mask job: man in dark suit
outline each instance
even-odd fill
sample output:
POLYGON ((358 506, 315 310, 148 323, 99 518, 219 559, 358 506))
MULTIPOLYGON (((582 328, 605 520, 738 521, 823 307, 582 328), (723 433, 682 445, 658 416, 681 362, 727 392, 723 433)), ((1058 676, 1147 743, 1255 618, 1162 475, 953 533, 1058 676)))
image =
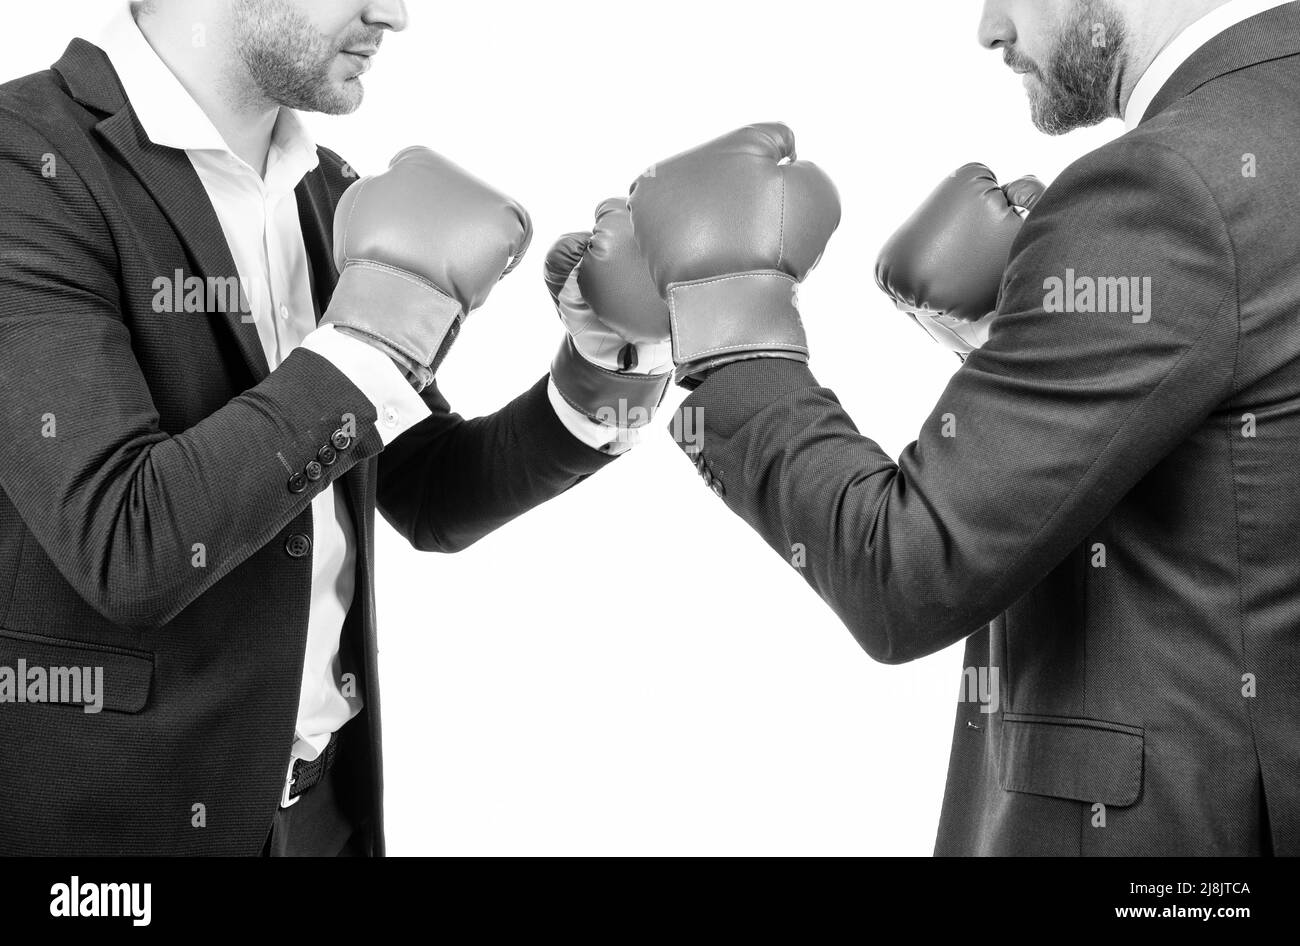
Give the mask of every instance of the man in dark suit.
MULTIPOLYGON (((1043 194, 994 273, 995 311, 914 444, 895 462, 866 437, 808 369, 799 345, 764 345, 764 340, 802 336, 794 319, 749 320, 745 299, 714 294, 711 316, 733 327, 731 362, 697 373, 682 417, 703 419, 702 449, 691 452, 706 482, 829 602, 871 656, 886 663, 910 662, 966 639, 966 666, 936 851, 940 855, 1300 854, 1300 511, 1295 472, 1300 462, 1300 213, 1300 3, 1124 0, 988 0, 981 39, 1027 77, 1037 124, 1052 134, 1123 115, 1130 132, 1073 165, 1043 194)), ((956 228, 923 215, 964 213, 950 200, 931 204, 882 258, 882 283, 915 317, 951 320, 956 303, 927 296, 936 284, 969 276, 988 240, 951 241, 956 228)), ((659 246, 660 206, 720 166, 697 155, 660 164, 632 195, 633 222, 653 271, 721 282, 731 264, 701 265, 702 251, 659 246)), ((811 228, 786 225, 794 202, 782 188, 780 246, 787 257, 811 228)), ((978 174, 967 205, 1010 198, 978 174)), ((678 225, 708 234, 716 204, 705 203, 678 225)), ((749 219, 732 204, 725 220, 749 219)))
MULTIPOLYGON (((663 393, 634 344, 621 351, 627 371, 593 367, 590 342, 620 347, 572 285, 565 303, 582 309, 584 337, 567 340, 549 376, 492 417, 464 421, 429 381, 467 314, 521 257, 531 232, 523 209, 422 148, 402 153, 386 175, 362 183, 336 154, 315 146, 293 109, 351 112, 383 35, 407 25, 403 3, 356 0, 159 0, 122 9, 96 45, 77 38, 51 70, 0 86, 0 430, 7 445, 0 478, 0 854, 380 855, 384 851, 374 583, 375 509, 418 550, 454 553, 604 467, 636 438, 587 401, 608 379, 663 393), (335 246, 335 207, 354 183, 351 211, 335 246)), ((585 250, 579 241, 558 278, 557 294, 585 250)))

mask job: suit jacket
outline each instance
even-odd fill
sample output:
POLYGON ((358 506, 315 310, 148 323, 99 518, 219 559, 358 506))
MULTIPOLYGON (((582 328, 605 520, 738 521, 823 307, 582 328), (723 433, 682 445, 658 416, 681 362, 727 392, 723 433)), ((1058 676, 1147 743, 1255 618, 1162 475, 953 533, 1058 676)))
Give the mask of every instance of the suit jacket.
MULTIPOLYGON (((312 497, 331 483, 346 495, 357 534, 357 582, 342 648, 359 681, 366 709, 347 729, 359 737, 341 775, 372 854, 383 853, 380 734, 374 594, 374 509, 418 550, 454 553, 600 469, 610 458, 572 439, 549 407, 545 379, 494 416, 466 421, 433 388, 424 397, 433 414, 383 450, 371 402, 329 361, 300 348, 270 373, 254 326, 234 307, 175 313, 156 303, 155 278, 230 279, 238 274, 210 202, 186 155, 148 141, 105 54, 78 39, 51 70, 0 86, 0 440, 7 444, 0 469, 0 665, 104 667, 105 711, 34 703, 0 705, 0 852, 23 854, 259 854, 280 798, 293 741, 310 606, 312 497), (289 482, 324 450, 324 476, 297 493, 289 482)), ((337 277, 330 246, 335 205, 353 177, 337 154, 321 149, 321 164, 296 191, 318 308, 326 308, 337 277)))
POLYGON ((802 573, 876 660, 908 662, 969 638, 936 853, 946 855, 1300 854, 1300 348, 1300 3, 1291 3, 1230 29, 1196 54, 1163 89, 1140 127, 1074 164, 1048 189, 1014 247, 990 341, 960 368, 916 441, 896 463, 859 432, 835 398, 803 365, 768 361, 733 365, 708 380, 684 405, 705 421, 697 466, 726 503, 786 559, 802 544, 802 573))

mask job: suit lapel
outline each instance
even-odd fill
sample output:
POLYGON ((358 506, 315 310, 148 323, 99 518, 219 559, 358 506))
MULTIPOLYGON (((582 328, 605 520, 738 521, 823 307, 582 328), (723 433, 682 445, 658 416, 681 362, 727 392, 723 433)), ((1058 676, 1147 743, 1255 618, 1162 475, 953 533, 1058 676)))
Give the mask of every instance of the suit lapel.
MULTIPOLYGON (((338 279, 338 272, 333 260, 332 235, 332 219, 336 200, 331 195, 323 179, 321 170, 317 169, 306 176, 296 190, 300 226, 308 261, 317 324, 329 305, 338 279)), ((372 476, 375 464, 374 460, 355 466, 337 482, 342 485, 353 516, 361 554, 369 555, 370 535, 367 520, 367 510, 374 509, 368 494, 373 487, 372 476)))
POLYGON ((1142 121, 1149 121, 1178 101, 1215 79, 1254 65, 1300 53, 1300 2, 1291 2, 1249 19, 1226 31, 1207 44, 1184 63, 1159 92, 1142 121))
POLYGON ((332 230, 333 209, 336 204, 322 179, 322 170, 319 168, 306 176, 296 189, 300 226, 308 259, 311 276, 313 298, 317 307, 316 317, 318 324, 324 310, 328 308, 339 275, 333 259, 332 230))
MULTIPOLYGON (((192 275, 202 279, 235 277, 239 274, 215 211, 187 155, 183 151, 159 146, 149 141, 125 95, 106 55, 96 47, 78 38, 53 68, 64 78, 75 99, 108 115, 96 125, 96 132, 134 174, 168 219, 192 263, 192 275)), ((269 367, 250 313, 235 311, 210 314, 232 337, 255 384, 269 375, 269 367)))

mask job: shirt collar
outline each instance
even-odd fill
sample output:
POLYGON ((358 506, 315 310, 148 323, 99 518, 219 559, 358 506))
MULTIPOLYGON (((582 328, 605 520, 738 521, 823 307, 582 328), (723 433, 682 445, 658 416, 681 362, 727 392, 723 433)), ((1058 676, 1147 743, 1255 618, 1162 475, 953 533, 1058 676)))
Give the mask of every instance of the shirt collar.
MULTIPOLYGON (((120 0, 117 9, 96 40, 96 44, 108 55, 138 120, 150 141, 158 145, 192 152, 215 151, 234 156, 223 138, 206 114, 151 46, 135 22, 130 3, 120 0)), ((274 167, 278 175, 297 180, 320 164, 316 143, 301 118, 294 110, 282 106, 273 130, 267 173, 268 180, 274 167)))
POLYGON ((1138 127, 1162 88, 1170 81, 1181 66, 1203 47, 1222 33, 1244 21, 1274 8, 1284 5, 1291 0, 1230 0, 1186 28, 1155 59, 1139 81, 1125 111, 1125 125, 1130 131, 1138 127))

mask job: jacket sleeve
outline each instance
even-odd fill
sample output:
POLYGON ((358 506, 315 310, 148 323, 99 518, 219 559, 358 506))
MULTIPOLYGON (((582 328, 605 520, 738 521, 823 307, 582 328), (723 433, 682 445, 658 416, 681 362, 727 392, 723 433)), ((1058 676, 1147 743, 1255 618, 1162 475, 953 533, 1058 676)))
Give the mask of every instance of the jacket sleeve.
POLYGON ((468 421, 453 412, 435 384, 423 396, 433 414, 390 444, 379 459, 378 508, 387 521, 418 551, 459 552, 531 509, 563 493, 616 459, 574 439, 558 418, 547 396, 547 378, 543 379, 496 414, 468 421))
MULTIPOLYGON (((1238 331, 1235 260, 1229 235, 1212 194, 1185 158, 1161 146, 1124 138, 1067 170, 1039 204, 1014 247, 990 341, 957 372, 918 438, 896 463, 859 431, 834 396, 803 365, 750 362, 729 367, 708 380, 683 407, 703 419, 702 467, 725 489, 725 502, 787 560, 802 545, 802 574, 876 660, 897 664, 938 651, 977 631, 1033 588, 1086 537, 1147 473, 1214 414, 1233 393, 1238 331), (1117 312, 1088 311, 1087 285, 1106 299, 1106 308, 1128 308, 1117 312)), ((1223 411, 1224 437, 1233 420, 1223 411)))
POLYGON ((120 271, 112 234, 97 200, 67 161, 60 159, 52 176, 43 175, 43 157, 56 149, 16 116, 0 113, 0 441, 5 444, 0 483, 34 537, 79 595, 114 624, 141 629, 161 627, 303 513, 313 497, 359 461, 381 450, 374 408, 340 371, 312 352, 296 351, 270 376, 189 430, 173 435, 164 432, 121 308, 120 271), (287 487, 291 474, 302 470, 338 429, 353 429, 355 440, 320 480, 298 494, 287 487))

